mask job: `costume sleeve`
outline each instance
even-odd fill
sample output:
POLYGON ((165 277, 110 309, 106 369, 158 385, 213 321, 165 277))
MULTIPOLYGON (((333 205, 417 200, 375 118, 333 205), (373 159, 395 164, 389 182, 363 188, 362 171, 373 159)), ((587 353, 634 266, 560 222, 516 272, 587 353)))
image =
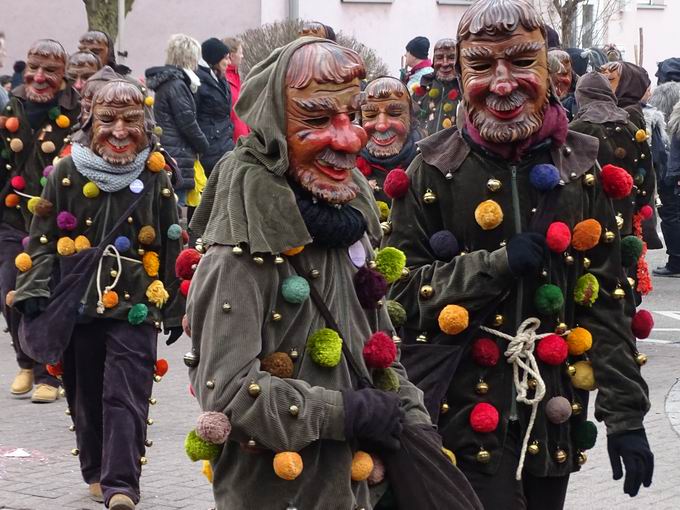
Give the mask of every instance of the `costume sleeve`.
POLYGON ((261 369, 258 357, 263 350, 261 330, 265 320, 266 288, 269 284, 265 272, 259 268, 257 280, 253 275, 247 257, 235 257, 228 246, 212 246, 202 259, 193 278, 187 305, 193 348, 200 358, 198 366, 189 370, 194 391, 204 411, 226 412, 232 424, 231 438, 242 443, 253 438, 259 446, 276 451, 297 451, 320 439, 344 440, 344 412, 341 392, 310 385, 303 380, 278 378, 261 369), (253 395, 248 391, 251 384, 259 385, 259 394, 253 395), (292 404, 300 409, 296 417, 290 411, 292 404))
POLYGON ((591 193, 590 215, 600 222, 603 229, 618 233, 612 243, 601 242, 586 254, 591 261, 589 272, 595 276, 599 283, 599 296, 591 307, 578 306, 576 310, 576 323, 590 332, 593 338, 592 348, 588 351, 598 389, 595 407, 595 417, 606 424, 608 434, 642 428, 644 416, 649 408, 648 388, 635 361, 636 345, 630 325, 633 311, 631 289, 621 264, 620 242, 613 207, 609 198, 604 195, 598 180, 591 193), (614 299, 613 292, 620 285, 626 292, 626 299, 614 299))
POLYGON ((466 308, 471 313, 482 308, 503 293, 514 280, 509 268, 505 247, 492 251, 480 250, 457 256, 449 262, 437 261, 429 245, 429 237, 439 229, 429 223, 417 190, 427 187, 421 182, 423 172, 428 168, 419 155, 409 167, 408 173, 411 179, 411 185, 406 196, 393 202, 391 216, 392 232, 382 243, 397 248, 405 252, 407 265, 410 270, 409 276, 394 283, 390 290, 390 298, 399 302, 407 312, 406 326, 411 329, 420 330, 436 329, 438 313, 448 304, 457 304, 466 308), (431 286, 433 293, 428 299, 421 296, 421 289, 425 286, 431 286))
POLYGON ((176 125, 178 129, 197 153, 203 153, 208 149, 209 143, 207 139, 199 127, 196 116, 196 108, 194 99, 188 87, 184 86, 178 86, 173 89, 173 94, 175 97, 168 101, 176 125))

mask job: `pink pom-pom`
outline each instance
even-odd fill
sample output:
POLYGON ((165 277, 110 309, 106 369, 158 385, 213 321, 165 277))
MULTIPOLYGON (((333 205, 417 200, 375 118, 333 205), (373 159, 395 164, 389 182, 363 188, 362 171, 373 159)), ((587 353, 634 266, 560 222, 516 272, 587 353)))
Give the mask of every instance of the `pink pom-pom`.
POLYGON ((191 330, 188 318, 189 317, 185 314, 182 319, 182 327, 185 334, 189 337, 191 337, 191 330))
POLYGON ((192 280, 182 280, 179 288, 181 295, 186 298, 188 295, 190 287, 191 281, 192 280))
POLYGON ((478 364, 482 366, 489 367, 495 366, 498 362, 500 357, 500 350, 496 342, 489 338, 479 338, 472 343, 471 353, 473 360, 478 364))
POLYGON ((398 199, 403 197, 407 193, 410 183, 409 177, 403 169, 399 168, 395 168, 388 173, 383 185, 383 188, 387 196, 393 199, 398 199))
POLYGON ((637 312, 633 318, 631 326, 632 331, 636 338, 641 339, 645 339, 649 337, 654 327, 654 320, 652 314, 646 310, 642 309, 637 312))
POLYGON ((373 486, 383 482, 385 478, 386 469, 384 464, 380 457, 376 455, 372 454, 371 455, 373 462, 373 469, 368 477, 367 482, 369 486, 373 486))
POLYGON ((205 412, 198 416, 196 429, 196 433, 201 439, 214 444, 224 444, 228 438, 231 428, 231 424, 225 413, 215 412, 205 412))
POLYGON ((372 169, 369 163, 365 159, 361 157, 357 157, 356 162, 357 167, 362 174, 366 177, 370 176, 372 172, 372 169))
POLYGON ((192 278, 196 268, 201 258, 201 254, 195 249, 191 248, 187 248, 180 253, 176 260, 175 267, 177 277, 185 280, 189 280, 192 278))
POLYGON ((621 199, 627 197, 631 193, 633 185, 633 178, 624 169, 607 163, 602 169, 601 177, 603 190, 607 195, 613 199, 621 199))
POLYGON ((549 227, 546 234, 546 244, 551 251, 557 253, 561 253, 567 250, 571 243, 571 232, 568 225, 562 222, 553 222, 549 227))
POLYGON ((16 190, 21 191, 25 189, 26 183, 26 182, 23 176, 17 175, 13 177, 12 177, 10 181, 11 187, 15 189, 16 190))
POLYGON ((371 368, 382 369, 389 367, 393 363, 396 358, 397 352, 395 343, 389 335, 384 332, 375 332, 364 346, 363 353, 364 359, 367 367, 371 368))
POLYGON ((539 342, 536 348, 536 352, 539 359, 546 364, 555 366, 561 364, 567 359, 568 353, 568 345, 563 338, 555 334, 552 334, 539 341, 539 342))
POLYGON ((21 241, 23 249, 26 250, 28 246, 30 239, 30 237, 29 236, 25 236, 21 241))
POLYGON ((192 397, 196 398, 195 392, 193 386, 190 384, 189 383, 188 388, 189 392, 192 397))
POLYGON ((639 212, 643 220, 647 220, 651 218, 653 215, 653 208, 649 205, 645 205, 641 207, 639 212))
POLYGON ((497 410, 493 405, 486 403, 479 403, 474 406, 471 412, 469 419, 471 427, 475 432, 482 433, 489 433, 495 431, 499 422, 499 414, 497 410))
POLYGON ((67 211, 61 211, 57 216, 56 222, 59 229, 63 230, 70 231, 74 230, 77 226, 77 219, 74 215, 67 211))

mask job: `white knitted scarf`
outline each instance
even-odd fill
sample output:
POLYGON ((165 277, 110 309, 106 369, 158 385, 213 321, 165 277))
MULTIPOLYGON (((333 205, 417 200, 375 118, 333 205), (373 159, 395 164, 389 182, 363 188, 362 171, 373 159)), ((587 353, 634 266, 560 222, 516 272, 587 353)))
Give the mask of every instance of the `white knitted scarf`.
POLYGON ((133 161, 127 164, 121 165, 116 165, 109 163, 86 147, 76 143, 72 147, 72 158, 75 164, 76 169, 80 174, 94 182, 102 191, 109 192, 116 192, 130 185, 144 170, 146 161, 150 152, 150 148, 145 149, 137 155, 133 161))

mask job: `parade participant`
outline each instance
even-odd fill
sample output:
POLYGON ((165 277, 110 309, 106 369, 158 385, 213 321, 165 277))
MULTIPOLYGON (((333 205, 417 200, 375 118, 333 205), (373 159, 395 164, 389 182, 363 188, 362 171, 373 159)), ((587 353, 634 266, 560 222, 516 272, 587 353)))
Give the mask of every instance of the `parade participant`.
POLYGON ((625 493, 635 496, 641 484, 651 485, 653 461, 642 422, 649 407, 648 391, 639 369, 647 358, 637 351, 629 314, 630 287, 622 268, 622 247, 609 197, 630 190, 629 175, 622 170, 609 173, 596 171, 597 139, 569 131, 564 111, 550 91, 543 19, 527 0, 478 0, 463 14, 458 29, 459 79, 466 107, 464 129, 439 132, 419 143, 420 152, 409 169, 410 189, 404 198, 393 201, 390 236, 382 243, 405 251, 409 272, 394 283, 389 295, 407 310, 402 361, 410 377, 425 389, 431 415, 438 416, 439 430, 486 508, 562 509, 570 475, 586 461, 585 451, 594 445, 596 429, 586 418, 590 390, 598 389, 594 417, 606 423, 609 454, 615 480, 622 477, 621 457, 626 467, 625 493), (434 385, 432 371, 419 381, 413 376, 424 368, 408 359, 410 349, 431 348, 436 359, 449 347, 455 373, 449 368, 434 385))
POLYGON ((118 510, 134 509, 139 499, 139 479, 145 459, 146 428, 156 360, 156 342, 161 322, 173 341, 180 336, 184 302, 178 290, 179 283, 174 273, 174 262, 181 248, 181 230, 178 225, 177 210, 163 156, 153 150, 149 109, 145 114, 145 97, 140 87, 126 80, 113 80, 102 87, 94 96, 91 116, 85 128, 89 144, 74 143, 72 155, 61 160, 50 175, 40 201, 53 207, 36 206, 39 212, 32 223, 28 248, 16 261, 21 264, 14 304, 33 322, 44 320, 49 311, 53 268, 57 263, 63 272, 71 257, 89 249, 104 249, 91 272, 80 277, 87 280, 85 296, 75 298, 82 308, 63 356, 63 378, 69 400, 69 410, 74 422, 81 472, 93 498, 102 497, 108 508, 118 510))
POLYGON ((57 156, 79 114, 78 95, 64 80, 67 55, 59 42, 44 38, 34 43, 29 50, 23 85, 16 88, 10 101, 0 115, 0 134, 5 144, 0 155, 3 171, 0 181, 2 206, 0 212, 0 297, 20 369, 11 386, 11 394, 22 395, 31 391, 36 383, 31 399, 35 403, 52 402, 57 399, 59 382, 47 372, 42 364, 36 363, 21 349, 18 334, 20 315, 7 304, 11 299, 17 273, 14 260, 22 250, 22 243, 28 232, 33 215, 35 202, 40 195, 47 176, 53 169, 53 159, 57 156))
POLYGON ((426 134, 430 135, 456 124, 456 115, 459 102, 459 89, 455 71, 456 49, 455 39, 441 39, 434 45, 433 64, 434 72, 423 76, 420 81, 420 87, 414 90, 413 96, 419 107, 418 116, 419 122, 426 134))
POLYGON ((78 47, 79 51, 89 51, 98 56, 103 65, 108 65, 114 69, 118 74, 127 75, 132 71, 126 66, 117 63, 114 44, 109 35, 105 32, 98 30, 93 30, 87 32, 80 37, 78 47))
POLYGON ((404 67, 401 71, 401 79, 407 86, 409 90, 413 93, 415 87, 419 85, 422 77, 427 74, 433 72, 432 63, 428 58, 430 43, 426 37, 418 36, 409 41, 406 47, 406 52, 403 58, 404 67))
POLYGON ((100 69, 102 68, 102 64, 98 56, 91 52, 87 51, 80 51, 71 55, 68 60, 66 67, 66 78, 73 83, 73 87, 81 94, 86 81, 100 69))
MULTIPOLYGON (((190 281, 186 328, 192 339, 192 351, 185 356, 193 389, 205 413, 187 440, 187 447, 206 441, 214 472, 213 489, 217 508, 373 508, 373 501, 385 490, 375 451, 388 457, 417 428, 419 438, 438 443, 418 391, 406 378, 397 356, 386 306, 377 303, 387 287, 379 270, 386 271, 392 279, 402 271, 398 254, 377 256, 375 270, 370 267, 380 230, 370 189, 356 167, 356 156, 366 141, 365 130, 350 121, 359 108, 360 82, 366 71, 356 52, 319 38, 301 38, 275 51, 251 70, 236 111, 253 130, 215 169, 191 224, 191 234, 200 238, 197 249, 205 251, 192 278, 193 255, 177 267, 190 281), (225 424, 211 434, 200 423, 230 423, 230 435, 225 424)), ((473 508, 474 496, 460 474, 458 490, 441 487, 452 508, 473 508)), ((456 471, 438 447, 433 454, 444 472, 456 471)))
POLYGON ((557 96, 567 112, 568 119, 571 121, 578 110, 578 105, 574 97, 574 93, 578 79, 572 68, 571 58, 567 52, 559 49, 549 50, 548 58, 555 57, 560 64, 560 68, 553 74, 551 72, 551 79, 557 96))
POLYGON ((643 68, 632 63, 623 61, 616 61, 605 64, 599 70, 608 80, 611 88, 617 98, 618 106, 626 110, 630 115, 630 121, 640 129, 646 129, 646 125, 641 102, 648 91, 651 83, 647 71, 643 68))
POLYGON ((317 21, 305 21, 302 26, 298 34, 301 37, 318 37, 323 39, 327 39, 332 41, 336 41, 336 34, 332 27, 329 26, 317 21))

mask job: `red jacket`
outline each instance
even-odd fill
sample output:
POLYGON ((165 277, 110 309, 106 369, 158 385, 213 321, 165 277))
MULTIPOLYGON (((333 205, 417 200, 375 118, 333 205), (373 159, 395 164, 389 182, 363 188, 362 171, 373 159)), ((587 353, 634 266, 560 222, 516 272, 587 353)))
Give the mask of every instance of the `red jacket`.
POLYGON ((250 131, 249 127, 237 116, 234 110, 234 106, 238 100, 240 94, 241 80, 238 70, 235 66, 229 65, 225 73, 225 76, 230 86, 232 102, 231 118, 234 128, 232 136, 235 144, 239 137, 248 134, 250 131))

